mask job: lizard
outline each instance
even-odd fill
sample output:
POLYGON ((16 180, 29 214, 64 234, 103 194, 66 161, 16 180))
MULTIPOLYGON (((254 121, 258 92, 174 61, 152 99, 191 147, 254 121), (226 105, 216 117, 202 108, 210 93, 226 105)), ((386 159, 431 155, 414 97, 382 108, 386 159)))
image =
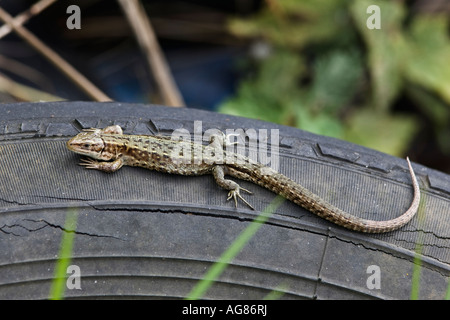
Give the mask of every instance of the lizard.
POLYGON ((209 146, 190 141, 180 141, 174 140, 170 137, 149 135, 130 135, 124 134, 122 129, 118 124, 101 129, 92 128, 85 129, 67 142, 67 149, 91 158, 82 159, 80 164, 89 169, 94 169, 111 173, 117 171, 123 166, 136 166, 167 173, 191 176, 198 175, 212 174, 217 184, 224 189, 229 191, 227 200, 233 199, 237 208, 238 198, 252 209, 255 209, 241 196, 241 191, 251 194, 251 192, 232 180, 224 178, 226 175, 251 182, 267 189, 289 200, 313 213, 338 225, 354 231, 369 233, 380 233, 392 231, 400 228, 413 218, 418 209, 420 200, 420 189, 413 169, 408 157, 406 158, 412 181, 414 196, 409 208, 401 215, 394 219, 382 221, 363 219, 346 212, 333 205, 286 176, 241 154, 225 151, 223 147, 230 143, 224 133, 211 135, 209 146), (216 159, 214 152, 220 150, 232 161, 224 162, 216 159), (201 162, 195 155, 202 155, 201 162), (182 152, 190 149, 192 152, 182 152))

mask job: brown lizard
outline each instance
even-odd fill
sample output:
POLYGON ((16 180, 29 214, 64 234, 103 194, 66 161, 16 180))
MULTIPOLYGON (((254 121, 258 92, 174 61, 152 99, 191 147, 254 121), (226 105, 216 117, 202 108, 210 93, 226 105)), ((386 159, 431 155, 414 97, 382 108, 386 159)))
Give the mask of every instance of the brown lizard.
POLYGON ((221 187, 229 191, 227 200, 234 199, 236 207, 238 197, 252 209, 254 208, 241 196, 240 191, 251 192, 241 187, 234 181, 225 179, 225 175, 249 181, 265 188, 336 224, 355 231, 371 233, 380 233, 396 230, 410 221, 418 210, 420 199, 420 189, 409 159, 406 157, 413 185, 414 195, 410 208, 400 216, 392 220, 380 221, 362 219, 341 210, 287 177, 270 168, 237 153, 227 153, 223 148, 228 143, 225 134, 211 135, 211 145, 207 146, 189 141, 176 141, 168 137, 144 135, 124 135, 120 126, 115 125, 100 129, 87 129, 77 135, 67 142, 67 147, 74 152, 93 158, 84 160, 80 164, 89 169, 95 169, 107 172, 114 172, 120 169, 123 165, 136 166, 168 173, 184 175, 197 175, 212 174, 217 184, 221 187), (218 150, 228 158, 226 162, 218 160, 217 155, 218 150), (201 162, 196 155, 202 155, 201 162))

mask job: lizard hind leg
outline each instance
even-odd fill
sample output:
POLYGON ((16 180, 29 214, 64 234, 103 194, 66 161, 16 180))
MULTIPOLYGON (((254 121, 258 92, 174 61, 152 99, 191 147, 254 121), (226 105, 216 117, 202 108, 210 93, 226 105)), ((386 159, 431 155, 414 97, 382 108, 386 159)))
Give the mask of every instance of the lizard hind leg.
POLYGON ((220 165, 216 165, 213 169, 213 175, 215 180, 218 185, 226 190, 229 190, 228 196, 227 200, 234 199, 235 205, 237 208, 237 198, 241 199, 241 200, 253 210, 255 209, 241 196, 240 191, 244 191, 252 195, 252 192, 246 189, 241 187, 235 182, 224 177, 227 171, 226 167, 220 165))

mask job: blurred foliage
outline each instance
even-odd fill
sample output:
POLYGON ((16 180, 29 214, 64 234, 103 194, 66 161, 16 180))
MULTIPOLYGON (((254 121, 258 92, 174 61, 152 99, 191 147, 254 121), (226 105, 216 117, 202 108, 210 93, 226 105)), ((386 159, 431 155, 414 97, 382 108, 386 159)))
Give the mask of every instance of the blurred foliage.
POLYGON ((268 54, 257 59, 254 72, 241 82, 236 95, 221 105, 219 112, 260 119, 298 127, 316 133, 344 139, 398 156, 403 155, 420 128, 422 117, 406 108, 394 109, 395 102, 401 97, 406 97, 433 126, 435 136, 443 152, 450 153, 449 135, 450 127, 450 43, 448 35, 448 17, 443 15, 428 15, 408 13, 402 1, 377 0, 375 4, 380 7, 381 29, 369 29, 366 23, 373 13, 367 13, 367 8, 375 3, 370 0, 267 0, 265 6, 253 17, 231 20, 228 27, 235 35, 252 38, 267 45, 270 49, 268 54))

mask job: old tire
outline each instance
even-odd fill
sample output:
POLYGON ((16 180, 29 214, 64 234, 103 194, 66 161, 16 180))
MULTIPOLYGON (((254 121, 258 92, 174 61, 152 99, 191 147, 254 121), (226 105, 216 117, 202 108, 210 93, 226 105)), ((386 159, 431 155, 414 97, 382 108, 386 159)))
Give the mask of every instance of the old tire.
MULTIPOLYGON (((44 299, 49 297, 62 233, 75 232, 70 264, 79 266, 81 289, 66 288, 64 298, 185 298, 210 267, 276 195, 248 182, 241 182, 242 186, 255 192, 248 199, 257 209, 252 211, 242 205, 237 209, 226 198, 226 192, 215 185, 212 176, 186 177, 160 173, 138 168, 125 167, 113 174, 87 170, 77 165, 80 157, 66 149, 65 142, 83 128, 120 124, 128 134, 170 134, 174 129, 185 128, 192 132, 194 120, 202 121, 202 131, 210 128, 279 129, 280 171, 339 207, 364 218, 384 220, 398 216, 408 207, 412 197, 412 187, 405 160, 345 142, 274 124, 198 110, 120 103, 59 102, 53 103, 0 104, 0 298, 44 299), (77 216, 76 230, 66 230, 66 216, 72 212, 77 216)), ((407 299, 416 293, 420 299, 443 299, 447 292, 450 267, 450 176, 413 163, 423 193, 419 213, 409 224, 397 231, 378 235, 368 235, 349 231, 334 225, 289 202, 283 203, 260 228, 202 297, 206 299, 260 299, 277 290, 281 292, 280 299, 351 299, 358 298, 407 299)))

